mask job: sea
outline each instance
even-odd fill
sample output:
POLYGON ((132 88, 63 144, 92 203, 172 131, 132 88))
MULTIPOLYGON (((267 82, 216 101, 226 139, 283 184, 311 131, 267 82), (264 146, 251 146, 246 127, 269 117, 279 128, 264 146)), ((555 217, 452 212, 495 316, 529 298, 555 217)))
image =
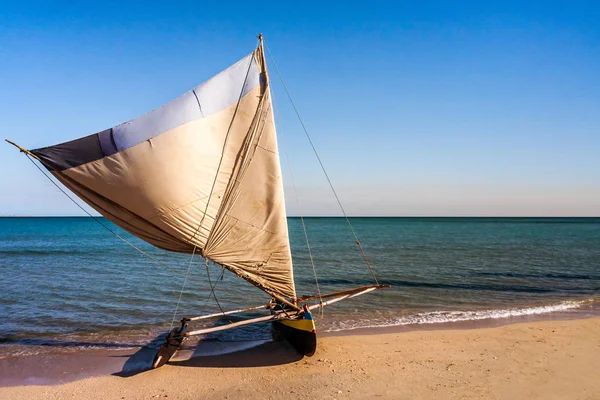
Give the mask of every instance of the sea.
MULTIPOLYGON (((600 218, 349 218, 379 282, 392 287, 314 310, 318 333, 322 335, 367 332, 396 328, 411 329, 434 329, 470 326, 474 323, 499 324, 533 319, 578 318, 600 315, 600 218)), ((0 217, 0 358, 21 357, 38 354, 79 352, 84 349, 108 352, 146 346, 157 346, 164 334, 182 318, 266 304, 270 297, 220 267, 196 255, 170 253, 156 248, 134 237, 102 218, 76 217, 0 217)), ((288 218, 297 292, 299 296, 336 291, 375 283, 345 218, 304 218, 314 262, 313 271, 300 218, 288 218)), ((230 330, 202 337, 207 349, 233 350, 270 340, 271 333, 269 323, 230 330)), ((195 323, 192 328, 215 326, 265 314, 261 310, 195 323)))

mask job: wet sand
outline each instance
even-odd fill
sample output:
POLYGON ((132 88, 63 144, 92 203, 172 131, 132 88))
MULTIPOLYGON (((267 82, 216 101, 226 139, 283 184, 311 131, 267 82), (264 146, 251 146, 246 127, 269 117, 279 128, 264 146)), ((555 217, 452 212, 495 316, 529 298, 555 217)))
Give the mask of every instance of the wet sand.
POLYGON ((141 349, 135 352, 109 353, 92 352, 79 355, 57 355, 49 357, 24 357, 0 360, 0 399, 141 399, 160 398, 183 399, 307 398, 316 399, 360 399, 365 398, 398 399, 482 398, 487 399, 600 399, 600 318, 527 322, 489 328, 376 333, 345 336, 321 337, 317 354, 312 358, 301 358, 284 343, 266 343, 258 347, 220 356, 194 356, 195 349, 183 352, 172 363, 157 370, 145 370, 153 355, 152 351, 141 349))

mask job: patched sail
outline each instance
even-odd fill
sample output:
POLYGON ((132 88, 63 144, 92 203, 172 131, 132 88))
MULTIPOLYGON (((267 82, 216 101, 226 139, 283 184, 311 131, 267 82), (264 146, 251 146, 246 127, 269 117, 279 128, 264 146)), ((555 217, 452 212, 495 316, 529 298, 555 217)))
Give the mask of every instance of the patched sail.
POLYGON ((72 141, 31 151, 57 179, 102 215, 129 232, 158 247, 171 251, 191 253, 195 247, 204 255, 269 293, 294 298, 295 293, 280 166, 267 71, 261 42, 257 50, 212 78, 174 100, 138 118, 95 134, 72 141))

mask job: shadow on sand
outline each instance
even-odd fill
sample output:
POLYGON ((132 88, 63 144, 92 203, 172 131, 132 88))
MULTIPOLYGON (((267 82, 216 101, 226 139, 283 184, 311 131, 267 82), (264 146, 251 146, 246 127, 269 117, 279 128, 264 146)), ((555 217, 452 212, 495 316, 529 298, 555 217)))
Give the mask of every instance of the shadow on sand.
MULTIPOLYGON (((235 346, 231 343, 218 342, 217 351, 222 354, 205 354, 211 351, 215 352, 215 342, 200 340, 193 346, 184 346, 168 364, 183 367, 214 367, 225 368, 258 367, 281 365, 295 362, 304 358, 296 350, 283 340, 264 342, 248 342, 252 347, 248 348, 248 344, 239 350, 228 346, 235 346)), ((164 339, 163 335, 155 339, 148 345, 143 347, 131 356, 116 356, 120 357, 129 357, 123 365, 122 370, 111 375, 122 377, 130 377, 150 370, 158 347, 164 339)), ((239 346, 239 342, 234 344, 239 346)))
POLYGON ((151 369, 153 360, 158 348, 165 340, 166 334, 161 334, 145 346, 141 347, 138 351, 131 355, 112 356, 115 357, 128 357, 123 365, 121 370, 112 374, 112 375, 122 377, 130 377, 149 370, 151 369))
MULTIPOLYGON (((254 347, 225 354, 205 356, 199 356, 193 355, 189 358, 184 360, 173 360, 169 363, 176 366, 193 367, 209 367, 230 368, 253 367, 259 367, 281 365, 295 362, 300 360, 304 357, 299 353, 285 341, 279 341, 267 342, 254 347)), ((200 348, 202 342, 198 345, 200 348)))

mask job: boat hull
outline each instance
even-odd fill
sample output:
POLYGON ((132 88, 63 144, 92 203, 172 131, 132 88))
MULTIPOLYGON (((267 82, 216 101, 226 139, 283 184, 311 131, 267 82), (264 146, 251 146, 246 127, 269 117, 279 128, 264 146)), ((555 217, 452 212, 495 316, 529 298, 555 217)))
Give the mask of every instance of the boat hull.
POLYGON ((273 328, 282 338, 292 345, 297 352, 305 356, 313 356, 315 353, 317 345, 316 331, 315 327, 314 320, 302 319, 282 319, 273 323, 273 328))

